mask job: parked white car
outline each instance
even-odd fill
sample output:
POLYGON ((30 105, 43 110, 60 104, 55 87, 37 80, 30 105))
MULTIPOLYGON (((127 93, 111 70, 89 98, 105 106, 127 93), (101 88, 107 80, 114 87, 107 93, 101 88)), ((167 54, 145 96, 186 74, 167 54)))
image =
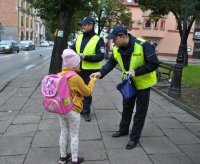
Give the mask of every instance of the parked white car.
POLYGON ((4 40, 0 42, 0 52, 11 53, 14 51, 17 51, 18 54, 20 50, 19 44, 15 41, 13 40, 4 40))
POLYGON ((41 43, 41 47, 49 47, 49 43, 46 41, 42 41, 41 43))
POLYGON ((52 46, 54 45, 54 42, 52 41, 48 41, 49 45, 52 46))
POLYGON ((29 40, 23 40, 25 41, 21 41, 20 44, 22 50, 35 50, 35 43, 33 41, 29 40))

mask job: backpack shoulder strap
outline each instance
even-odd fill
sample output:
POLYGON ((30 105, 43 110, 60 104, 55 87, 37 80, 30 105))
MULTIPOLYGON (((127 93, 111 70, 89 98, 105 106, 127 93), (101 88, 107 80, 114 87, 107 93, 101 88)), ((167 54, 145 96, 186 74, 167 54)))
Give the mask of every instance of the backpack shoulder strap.
MULTIPOLYGON (((60 84, 61 84, 63 85, 59 85, 59 93, 61 98, 64 99, 67 97, 68 93, 71 93, 69 91, 69 87, 66 79, 67 79, 72 76, 78 74, 74 71, 71 71, 69 72, 63 76, 62 76, 60 80, 60 84)), ((77 95, 75 95, 74 100, 76 96, 77 95)))
POLYGON ((72 76, 78 74, 74 71, 72 71, 68 72, 65 76, 67 78, 68 78, 72 76))

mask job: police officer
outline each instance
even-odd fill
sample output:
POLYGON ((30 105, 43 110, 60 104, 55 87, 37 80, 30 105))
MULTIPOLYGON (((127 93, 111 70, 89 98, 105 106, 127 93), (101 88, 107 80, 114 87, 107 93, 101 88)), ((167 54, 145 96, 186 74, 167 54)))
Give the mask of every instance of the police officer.
MULTIPOLYGON (((99 71, 101 68, 101 62, 104 58, 105 48, 103 39, 95 33, 94 29, 95 21, 94 19, 89 16, 80 21, 80 23, 81 27, 82 25, 83 33, 79 34, 74 45, 72 48, 73 49, 80 55, 82 62, 81 60, 81 65, 79 74, 83 79, 86 84, 88 84, 90 80, 90 74, 99 71)), ((90 112, 91 110, 90 108, 92 100, 92 96, 88 96, 90 97, 84 97, 83 104, 83 109, 82 113, 84 117, 85 121, 90 122, 91 120, 90 112)))
POLYGON ((152 86, 156 84, 157 80, 155 71, 159 64, 155 51, 155 48, 148 42, 144 40, 135 37, 128 33, 126 27, 120 25, 114 27, 112 33, 107 36, 107 39, 112 39, 115 45, 113 48, 113 54, 99 72, 94 73, 89 77, 95 77, 102 78, 112 70, 117 64, 121 67, 122 73, 122 78, 125 78, 125 72, 131 75, 135 85, 137 89, 137 93, 132 99, 127 101, 123 100, 123 109, 121 121, 119 127, 119 131, 116 132, 111 136, 115 138, 123 136, 129 134, 129 128, 132 117, 134 107, 136 101, 136 112, 134 118, 132 129, 130 136, 130 140, 126 146, 126 149, 131 149, 135 147, 139 141, 144 124, 148 108, 150 95, 150 90, 152 86))

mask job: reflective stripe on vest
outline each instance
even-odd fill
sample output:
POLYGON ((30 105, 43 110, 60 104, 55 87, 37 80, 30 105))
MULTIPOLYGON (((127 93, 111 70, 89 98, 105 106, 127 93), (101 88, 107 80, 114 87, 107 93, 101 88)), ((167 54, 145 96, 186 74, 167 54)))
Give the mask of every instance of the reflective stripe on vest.
MULTIPOLYGON (((142 75, 133 77, 133 80, 135 85, 138 90, 145 89, 151 87, 156 84, 157 80, 156 76, 156 72, 155 71, 142 75)), ((134 47, 134 52, 132 54, 131 60, 129 68, 129 70, 133 70, 145 64, 144 58, 143 49, 142 45, 139 44, 135 42, 134 47)), ((113 51, 114 57, 118 63, 121 68, 122 72, 122 76, 124 76, 125 70, 121 56, 122 55, 118 52, 118 48, 117 47, 113 47, 113 51)), ((138 37, 137 39, 139 40, 138 37)))
MULTIPOLYGON (((98 42, 100 38, 99 36, 95 35, 89 40, 89 41, 85 47, 83 53, 86 56, 94 56, 96 53, 96 47, 98 42)), ((101 67, 101 62, 90 62, 83 60, 82 61, 82 68, 87 70, 94 69, 100 69, 101 67)), ((76 51, 79 55, 80 54, 80 50, 83 37, 83 34, 81 34, 77 37, 76 44, 76 51)))

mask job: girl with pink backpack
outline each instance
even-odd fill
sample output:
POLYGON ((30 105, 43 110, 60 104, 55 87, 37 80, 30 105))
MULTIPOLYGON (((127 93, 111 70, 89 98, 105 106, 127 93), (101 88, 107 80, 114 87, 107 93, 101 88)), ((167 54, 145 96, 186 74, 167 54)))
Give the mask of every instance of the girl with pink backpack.
MULTIPOLYGON (((59 141, 60 153, 61 154, 59 162, 61 164, 66 164, 68 160, 72 159, 71 160, 72 164, 79 164, 84 162, 84 158, 82 157, 78 157, 79 132, 80 118, 80 114, 82 110, 82 100, 83 96, 90 96, 92 93, 95 84, 96 78, 92 78, 87 86, 78 74, 75 74, 67 79, 72 99, 74 100, 74 102, 72 110, 65 114, 59 114, 59 118, 60 122, 61 132, 59 141), (66 152, 67 140, 67 135, 70 130, 71 144, 71 154, 66 152)), ((64 76, 71 71, 79 72, 80 62, 80 56, 77 54, 71 49, 65 49, 63 52, 62 56, 63 62, 63 68, 61 73, 59 75, 64 76)))

